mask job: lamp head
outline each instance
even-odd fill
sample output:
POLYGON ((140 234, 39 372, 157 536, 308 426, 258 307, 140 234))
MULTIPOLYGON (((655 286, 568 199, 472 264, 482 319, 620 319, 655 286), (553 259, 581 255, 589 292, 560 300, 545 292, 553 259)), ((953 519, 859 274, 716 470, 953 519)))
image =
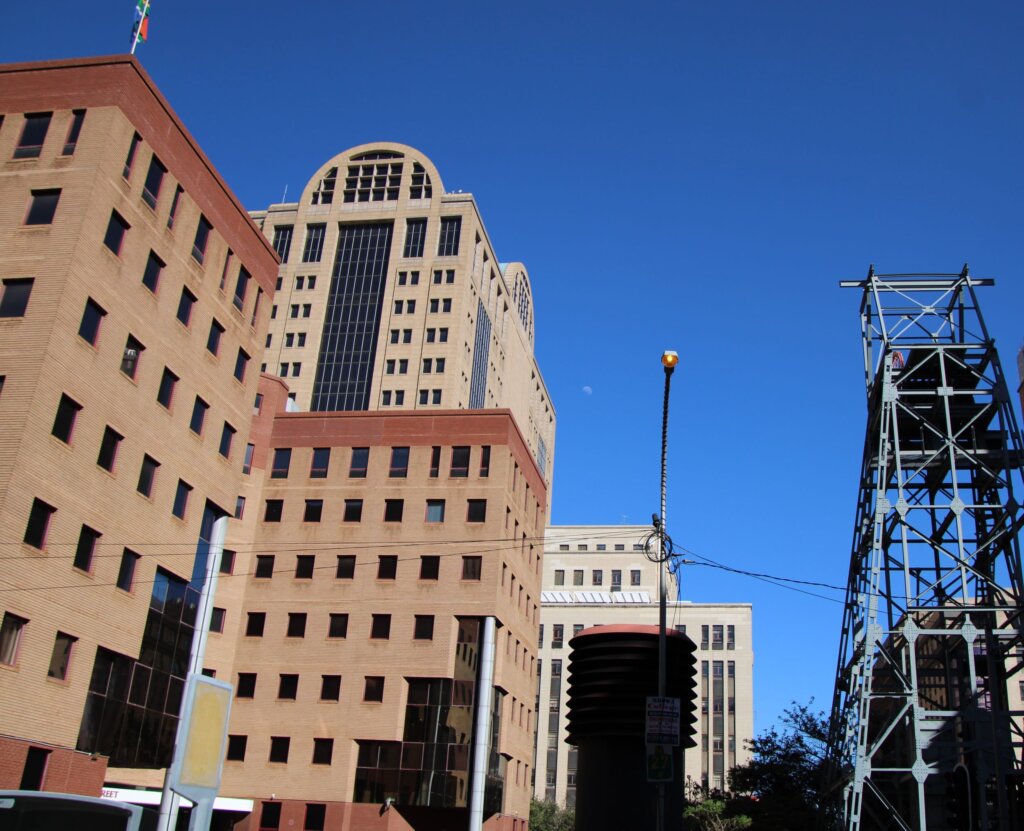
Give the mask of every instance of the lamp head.
POLYGON ((661 357, 661 362, 666 370, 667 371, 673 371, 679 362, 679 357, 677 352, 670 350, 666 350, 661 357))

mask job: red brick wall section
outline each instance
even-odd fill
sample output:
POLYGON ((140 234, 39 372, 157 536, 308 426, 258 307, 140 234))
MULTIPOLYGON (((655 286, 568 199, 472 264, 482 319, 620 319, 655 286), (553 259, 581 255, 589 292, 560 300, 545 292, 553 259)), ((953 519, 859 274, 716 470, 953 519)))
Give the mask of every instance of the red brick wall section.
POLYGON ((16 789, 20 786, 25 760, 30 746, 43 747, 50 750, 43 781, 43 791, 69 793, 98 797, 101 793, 107 767, 107 758, 102 756, 95 757, 69 749, 37 744, 9 737, 0 737, 0 789, 16 789))

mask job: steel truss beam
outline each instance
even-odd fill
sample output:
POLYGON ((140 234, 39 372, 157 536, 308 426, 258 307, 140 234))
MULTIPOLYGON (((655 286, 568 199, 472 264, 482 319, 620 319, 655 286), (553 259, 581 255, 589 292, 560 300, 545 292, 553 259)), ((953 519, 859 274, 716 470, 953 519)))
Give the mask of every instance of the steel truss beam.
POLYGON ((868 417, 833 703, 829 752, 831 825, 853 831, 872 829, 1008 831, 1024 827, 1022 713, 1009 708, 1007 680, 1020 681, 1024 590, 1018 534, 1024 524, 1021 441, 994 343, 986 331, 974 290, 994 281, 971 278, 966 265, 960 274, 880 275, 870 270, 865 280, 841 283, 862 290, 861 318, 868 417))

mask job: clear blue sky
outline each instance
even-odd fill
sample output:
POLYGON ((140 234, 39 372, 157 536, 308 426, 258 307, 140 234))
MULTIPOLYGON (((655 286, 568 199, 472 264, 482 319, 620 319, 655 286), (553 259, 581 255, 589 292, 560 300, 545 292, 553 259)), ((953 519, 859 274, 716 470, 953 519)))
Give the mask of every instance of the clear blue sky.
MULTIPOLYGON (((1024 247, 1024 4, 909 0, 853 3, 717 0, 662 2, 394 2, 377 6, 337 2, 236 3, 154 0, 149 43, 140 47, 139 58, 245 205, 254 210, 297 191, 325 159, 355 144, 387 138, 417 146, 436 162, 448 189, 474 192, 500 259, 525 261, 534 283, 539 359, 558 412, 553 517, 555 523, 645 523, 657 508, 662 349, 675 348, 683 358, 673 382, 669 466, 669 531, 679 545, 733 567, 843 585, 846 579, 865 416, 856 292, 837 288, 839 278, 861 278, 873 261, 880 272, 957 271, 969 260, 973 274, 998 281, 980 295, 1011 383, 1018 381, 1013 357, 1021 342, 1024 247)), ((839 591, 820 599, 708 568, 684 567, 683 597, 698 601, 749 601, 754 603, 756 721, 763 729, 793 698, 830 706, 842 611, 839 591)), ((8 62, 125 52, 132 20, 132 0, 59 1, 48 5, 9 3, 0 32, 0 56, 8 62)))

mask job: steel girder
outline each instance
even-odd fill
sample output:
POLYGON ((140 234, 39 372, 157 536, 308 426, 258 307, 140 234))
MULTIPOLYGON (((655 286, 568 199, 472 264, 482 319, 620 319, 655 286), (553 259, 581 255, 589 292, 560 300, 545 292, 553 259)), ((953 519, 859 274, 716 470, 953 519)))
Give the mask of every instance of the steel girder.
POLYGON ((861 317, 868 416, 833 704, 829 754, 831 825, 853 831, 884 829, 923 831, 1024 828, 1021 714, 1008 706, 1007 680, 1020 680, 1024 589, 1018 534, 1024 521, 1021 505, 1021 441, 994 343, 985 329, 974 289, 994 281, 971 278, 966 267, 960 274, 879 275, 871 268, 866 279, 840 284, 863 290, 861 317))

